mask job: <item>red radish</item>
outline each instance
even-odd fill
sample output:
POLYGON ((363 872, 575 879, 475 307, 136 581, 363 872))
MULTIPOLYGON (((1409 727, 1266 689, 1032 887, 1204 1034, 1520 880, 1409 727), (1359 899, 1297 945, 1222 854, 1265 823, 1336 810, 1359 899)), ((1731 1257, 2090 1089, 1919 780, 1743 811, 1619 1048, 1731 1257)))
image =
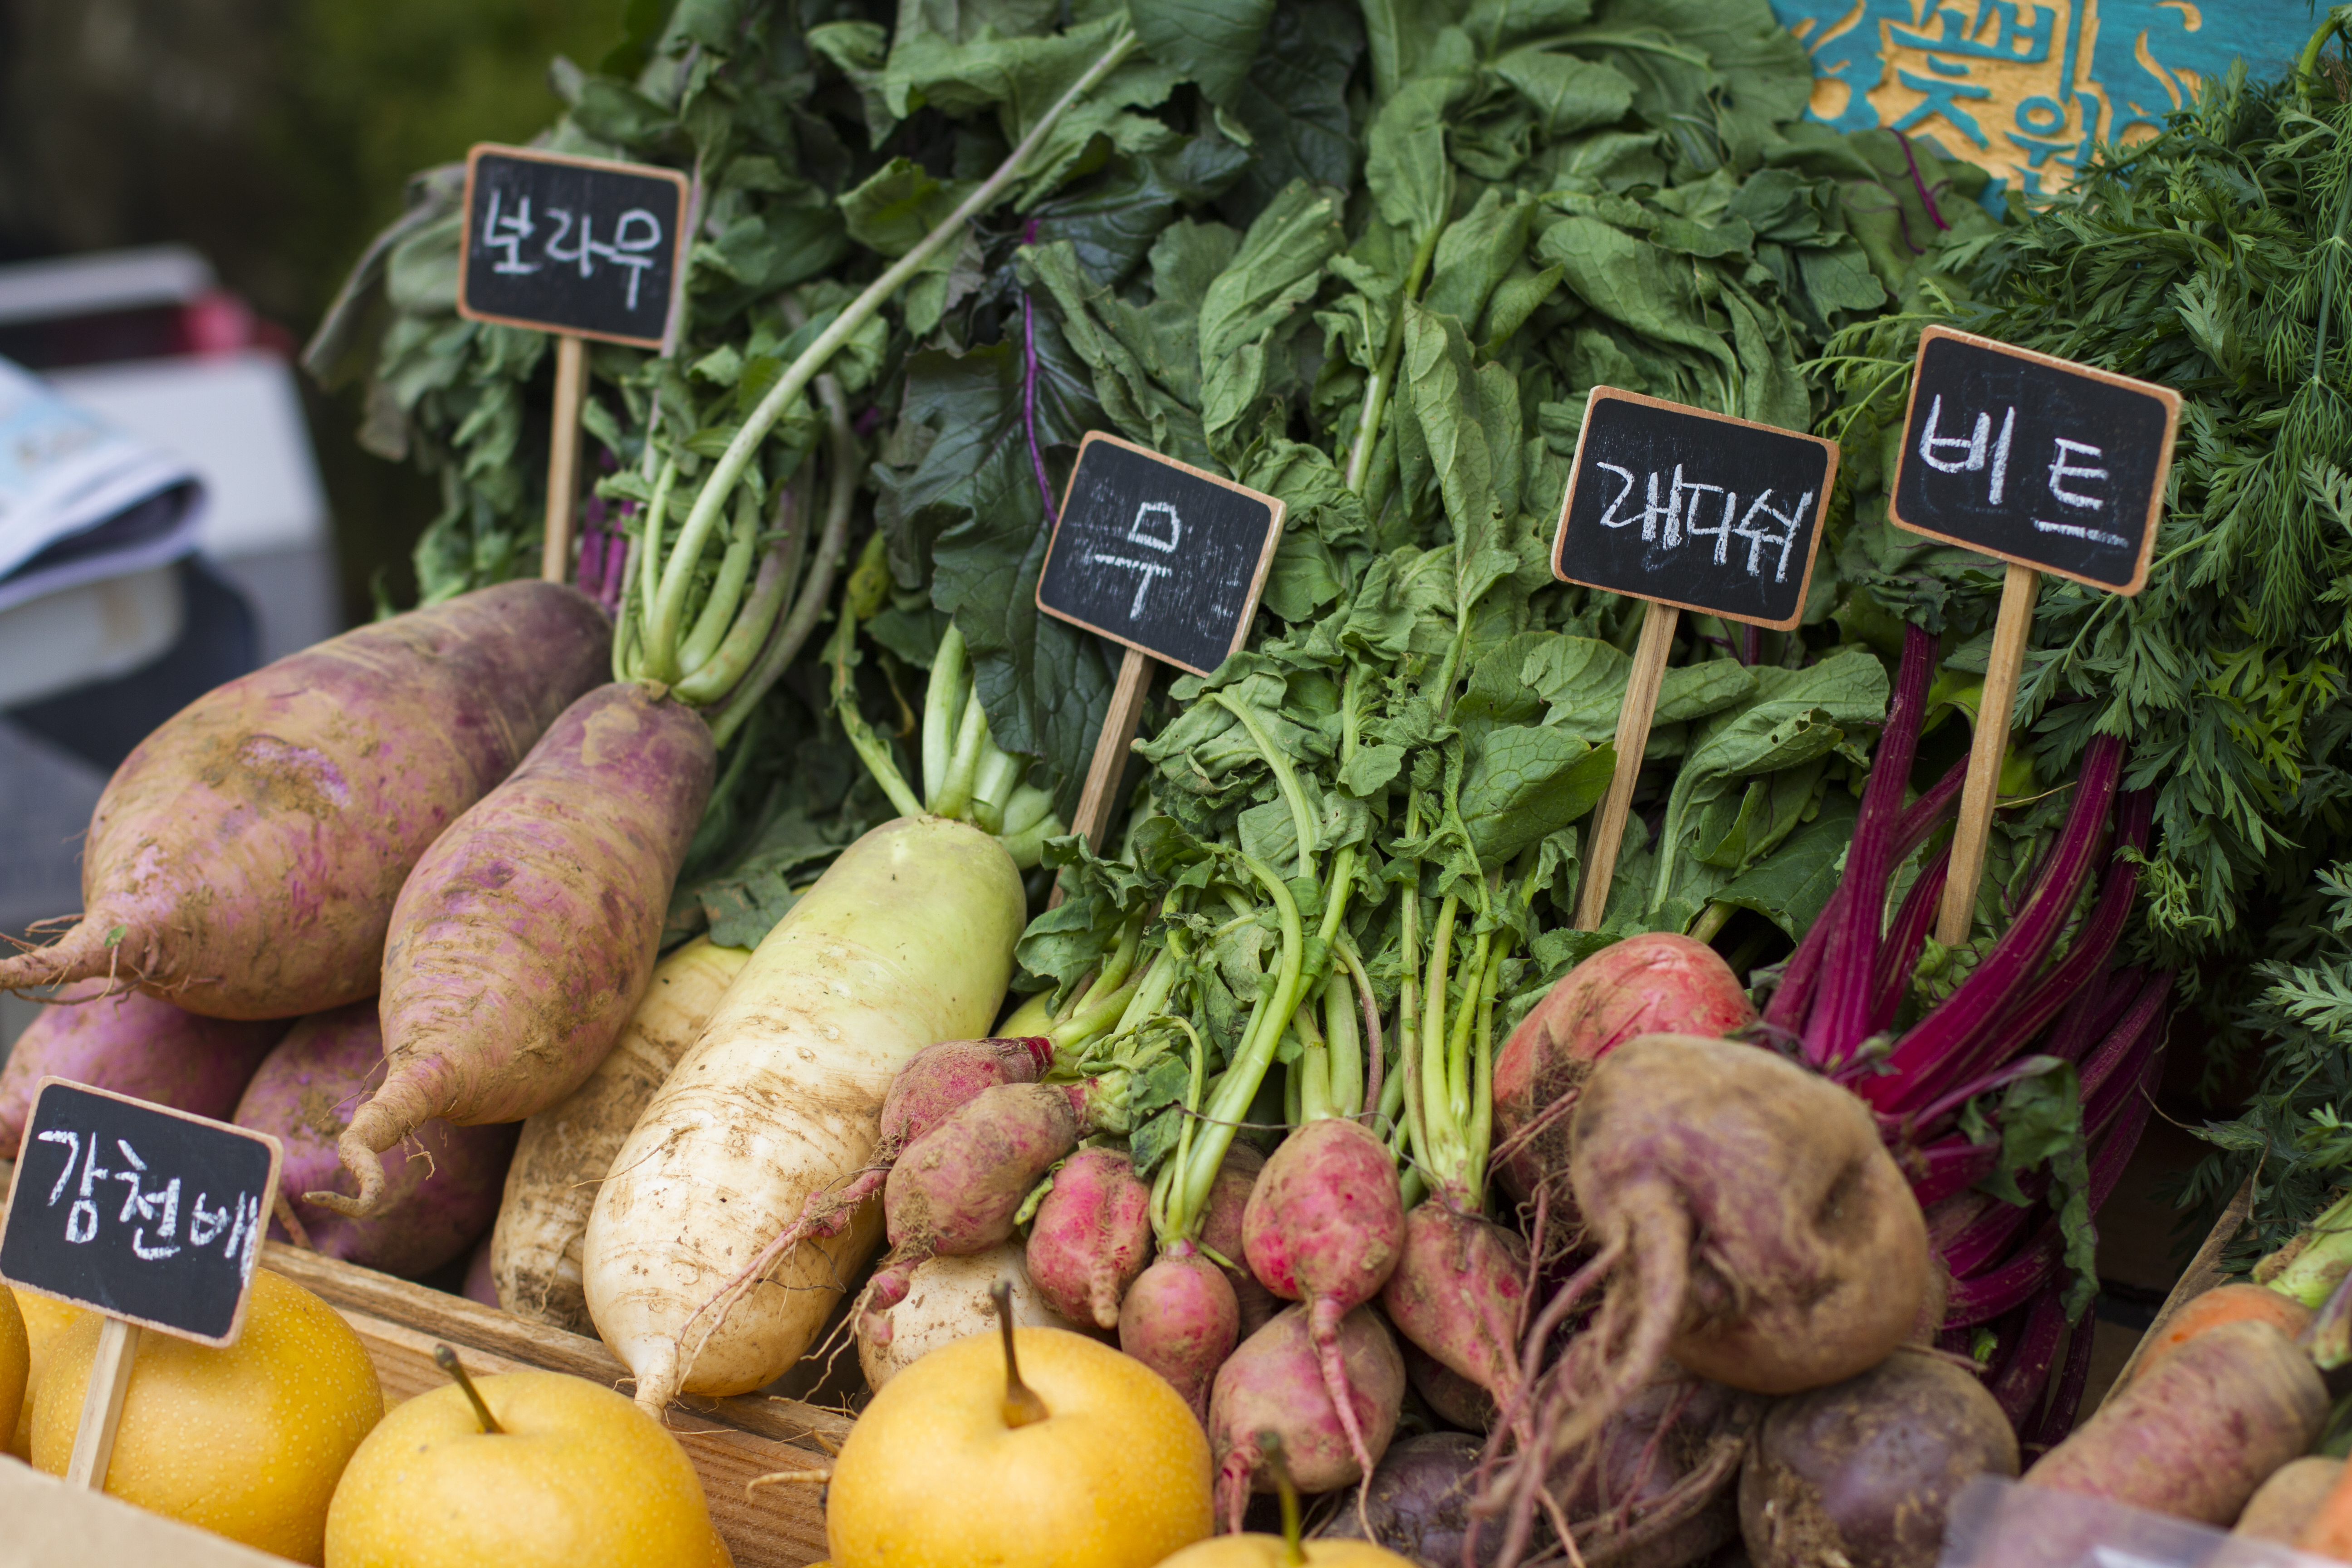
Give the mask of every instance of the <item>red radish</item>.
POLYGON ((1052 1060, 1055 1047, 1045 1036, 942 1041, 920 1050, 892 1079, 879 1115, 880 1139, 868 1163, 845 1184, 811 1194, 795 1221, 767 1244, 689 1320, 689 1324, 714 1310, 721 1310, 752 1281, 763 1277, 782 1258, 809 1238, 839 1237, 848 1226, 857 1208, 882 1190, 895 1163, 908 1147, 987 1090, 1008 1084, 1033 1084, 1052 1060))
POLYGON ((1561 1198, 1569 1163, 1568 1124, 1577 1093, 1600 1059, 1632 1037, 1656 1033, 1727 1037, 1755 1023, 1758 1015, 1739 980, 1709 945, 1675 932, 1650 932, 1626 938, 1588 957, 1559 980, 1513 1031, 1494 1062, 1493 1089, 1497 1137, 1496 1172, 1515 1196, 1530 1197, 1546 1171, 1562 1177, 1561 1198))
POLYGON ((890 1342, 887 1312, 904 1298, 912 1269, 933 1254, 972 1254, 1009 1239, 1016 1214, 1029 1192, 1052 1166, 1069 1153, 1084 1130, 1073 1104, 1082 1088, 1033 1084, 1006 1084, 985 1090, 910 1145, 893 1166, 885 1184, 885 1214, 892 1255, 869 1284, 860 1332, 878 1347, 890 1342))
POLYGON ((1118 1325, 1121 1350, 1158 1373, 1176 1389, 1205 1426, 1208 1422, 1212 1384, 1240 1340, 1239 1309, 1227 1273, 1189 1242, 1169 1243, 1129 1289, 1121 1305, 1118 1325))
POLYGON ((1450 1372, 1478 1385, 1500 1410, 1514 1406, 1521 1382, 1519 1348, 1531 1264, 1528 1245, 1518 1234, 1439 1201, 1424 1202, 1405 1215, 1399 1259, 1380 1297, 1396 1330, 1450 1372))
POLYGON ((571 587, 532 581, 503 584, 350 632, 214 689, 160 726, 118 768, 95 807, 83 851, 83 918, 55 942, 0 963, 0 989, 16 990, 93 977, 119 978, 195 1013, 231 1019, 290 1018, 373 995, 392 910, 410 869, 457 816, 506 777, 559 713, 605 675, 610 635, 602 610, 571 587))
POLYGON ((0 1071, 0 1159, 16 1159, 40 1079, 54 1076, 216 1119, 227 1118, 262 1058, 290 1026, 286 1020, 250 1022, 207 1018, 134 990, 109 992, 102 981, 80 983, 40 1012, 17 1039, 0 1071))
POLYGON ((1265 1163, 1265 1156, 1254 1146, 1235 1142, 1221 1162, 1202 1221, 1199 1241, 1201 1247, 1228 1264, 1224 1270, 1239 1311, 1239 1333, 1243 1338, 1254 1333, 1280 1310, 1280 1302, 1246 1267, 1243 1221, 1251 1190, 1265 1163))
POLYGON ((1360 1308, 1343 1320, 1338 1340, 1350 1409, 1343 1417, 1335 1407, 1318 1348, 1309 1333, 1307 1308, 1287 1308, 1234 1351, 1216 1373, 1209 1424, 1220 1512, 1233 1531, 1239 1531, 1249 1492, 1276 1489, 1258 1444, 1258 1434, 1271 1430, 1282 1436, 1288 1469, 1301 1491, 1323 1492, 1355 1484, 1370 1473, 1358 1455, 1369 1451, 1375 1465, 1393 1433, 1404 1386, 1403 1363, 1391 1335, 1374 1312, 1360 1308))
POLYGON ((1121 1298, 1145 1268, 1152 1253, 1150 1186, 1138 1176, 1129 1153, 1114 1148, 1089 1148, 1077 1151, 1055 1173, 1053 1185, 1033 1218, 1025 1256, 1028 1275, 1045 1301, 1066 1319, 1108 1330, 1118 1327, 1121 1298))
POLYGON ((235 1111, 236 1124, 276 1134, 285 1148, 281 1186, 302 1229, 301 1244, 320 1254, 401 1276, 425 1275, 460 1257, 494 1223, 519 1126, 499 1125, 458 1128, 436 1117, 410 1133, 411 1146, 394 1163, 382 1205, 369 1217, 354 1218, 296 1194, 346 1180, 337 1155, 338 1142, 371 1077, 383 1067, 382 1037, 373 1003, 362 1002, 301 1020, 261 1064, 235 1111))
POLYGON ((649 983, 673 885, 710 792, 715 761, 710 731, 699 716, 656 687, 631 682, 603 686, 568 708, 512 774, 434 842, 401 890, 383 957, 381 1009, 387 1067, 374 1097, 358 1110, 340 1144, 342 1162, 359 1182, 357 1197, 314 1194, 312 1200, 358 1217, 374 1211, 384 1190, 381 1152, 436 1115, 460 1126, 520 1121, 564 1099, 593 1071, 635 1011, 649 983))
POLYGON ((1359 1426, 1339 1344, 1340 1324, 1357 1307, 1375 1298, 1395 1267, 1404 1237, 1404 1218, 1393 1160, 1382 1140, 1352 1120, 1327 1116, 1297 1129, 1271 1156, 1252 1190, 1244 1217, 1244 1249, 1253 1272, 1277 1296, 1307 1303, 1308 1331, 1333 1407, 1361 1473, 1369 1474, 1378 1458, 1359 1426))

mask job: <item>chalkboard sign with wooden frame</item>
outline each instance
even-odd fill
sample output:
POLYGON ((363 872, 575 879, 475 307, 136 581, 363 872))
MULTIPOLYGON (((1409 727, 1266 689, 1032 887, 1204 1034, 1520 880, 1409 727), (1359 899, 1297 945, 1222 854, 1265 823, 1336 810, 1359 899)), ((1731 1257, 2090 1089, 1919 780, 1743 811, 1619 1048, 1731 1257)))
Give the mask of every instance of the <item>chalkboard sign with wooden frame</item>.
POLYGON ((1829 494, 1835 481, 1840 452, 1832 441, 1602 385, 1591 393, 1555 538, 1553 571, 1562 580, 1767 628, 1790 630, 1802 619, 1829 494))
POLYGON ((0 1275, 12 1287, 88 1308, 117 1320, 215 1347, 233 1343, 241 1330, 253 1270, 275 1204, 283 1149, 273 1136, 49 1076, 38 1084, 0 1236, 0 1275))
POLYGON ((1899 528, 2126 596, 2138 593, 2146 583, 2178 425, 2180 396, 2171 389, 1941 326, 1930 326, 1919 343, 1889 511, 1899 528))
POLYGON ((658 350, 665 349, 675 316, 688 241, 688 182, 675 170, 483 142, 469 150, 459 263, 458 312, 469 319, 658 350))

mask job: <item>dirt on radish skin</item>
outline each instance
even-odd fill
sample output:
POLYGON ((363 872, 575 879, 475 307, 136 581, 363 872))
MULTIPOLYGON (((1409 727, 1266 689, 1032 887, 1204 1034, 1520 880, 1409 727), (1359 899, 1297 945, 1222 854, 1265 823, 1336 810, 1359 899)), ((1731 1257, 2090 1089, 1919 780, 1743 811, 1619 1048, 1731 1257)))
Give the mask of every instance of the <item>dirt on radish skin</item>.
POLYGON ((383 1184, 381 1153, 432 1116, 467 1126, 519 1121, 563 1100, 587 1079, 615 1042, 649 985, 673 886, 712 785, 715 755, 709 725, 659 686, 628 681, 602 686, 566 709, 514 773, 434 842, 400 891, 383 959, 383 1077, 341 1141, 341 1162, 359 1182, 356 1197, 313 1197, 356 1216, 373 1211, 383 1184))
POLYGON ((1177 1242, 1163 1249, 1129 1289, 1122 1303, 1118 1321, 1120 1350, 1155 1371, 1181 1394, 1206 1426, 1213 1381, 1241 1339, 1239 1310, 1227 1271, 1189 1242, 1177 1242))
MULTIPOLYGON (((1237 1531, 1251 1491, 1274 1492, 1276 1482, 1258 1446, 1258 1434, 1270 1430, 1280 1434, 1292 1479, 1302 1492, 1324 1492, 1355 1485, 1366 1473, 1334 1405, 1308 1327, 1307 1307, 1289 1307, 1236 1348, 1217 1373, 1212 1394, 1209 1428, 1215 1467, 1218 1512, 1237 1531)), ((1374 1310, 1360 1308, 1342 1320, 1337 1339, 1357 1427, 1376 1465, 1392 1435, 1402 1398, 1405 1372, 1394 1339, 1374 1310)))
POLYGON ((284 1147, 281 1186, 311 1248, 323 1255, 404 1277, 428 1273, 460 1257, 493 1223, 520 1129, 510 1124, 459 1128, 436 1118, 416 1127, 402 1156, 393 1162, 383 1202, 370 1217, 352 1218, 299 1194, 348 1181, 337 1154, 338 1141, 383 1058, 374 1004, 362 1002, 302 1020, 263 1061, 236 1109, 236 1123, 278 1136, 284 1147))
POLYGON ((18 1037, 0 1071, 0 1160, 17 1159, 26 1119, 42 1077, 54 1076, 217 1120, 228 1118, 261 1060, 291 1026, 289 1020, 250 1022, 204 1017, 134 990, 108 988, 102 980, 79 983, 42 1009, 18 1037))
POLYGON ((1531 1264, 1527 1242, 1518 1234, 1433 1198, 1405 1214, 1402 1244, 1395 1267, 1381 1291, 1381 1301, 1397 1331, 1454 1374, 1472 1382, 1486 1393, 1493 1409, 1509 1405, 1521 1382, 1519 1342, 1531 1264))
POLYGON ((1339 1343, 1341 1321, 1378 1294, 1392 1272, 1402 1246, 1405 1226, 1393 1158, 1382 1140, 1351 1119, 1326 1118, 1307 1122, 1292 1132, 1270 1157, 1253 1187, 1244 1215, 1244 1250, 1253 1273, 1278 1296, 1306 1303, 1308 1331, 1335 1412, 1360 1471, 1369 1472, 1379 1458, 1366 1435, 1358 1429, 1339 1343))
POLYGON ((374 995, 392 910, 411 868, 453 821, 506 777, 561 711, 608 674, 609 627, 602 609, 571 587, 529 580, 499 584, 346 633, 214 689, 157 728, 119 766, 98 802, 82 848, 83 918, 54 942, 0 963, 0 989, 16 990, 94 977, 117 977, 190 1011, 222 1018, 283 1020, 374 995))
MULTIPOLYGON (((1545 1171, 1564 1175, 1569 1166, 1568 1121, 1576 1094, 1599 1060, 1630 1038, 1657 1033, 1727 1037, 1756 1021, 1757 1014, 1744 988, 1724 960, 1705 943, 1674 932, 1649 932, 1624 939, 1587 958, 1559 979, 1511 1033, 1494 1062, 1493 1078, 1496 1173, 1515 1197, 1531 1198, 1545 1171)), ((1563 1179, 1554 1199, 1568 1197, 1563 1179)))
POLYGON ((992 1289, 1000 1279, 1010 1284, 1015 1325, 1084 1331, 1053 1310, 1042 1298, 1025 1270, 1019 1248, 1008 1243, 971 1255, 934 1257, 912 1270, 907 1296, 892 1312, 889 1342, 877 1345, 861 1334, 857 1356, 869 1390, 877 1392, 890 1378, 930 1351, 973 1334, 998 1332, 992 1289))
POLYGON ((1937 1355, 1906 1348, 1853 1379, 1783 1400, 1767 1415, 1739 1483, 1740 1528, 1756 1568, 1803 1568, 1841 1560, 1855 1568, 1933 1568, 1941 1551, 1949 1507, 1962 1487, 1980 1473, 2015 1478, 2020 1464, 2017 1439, 1999 1404, 1979 1378, 1937 1355))
POLYGON ((1054 1174, 1052 1186, 1032 1220, 1025 1257, 1028 1276, 1052 1310, 1073 1321, 1112 1331, 1118 1326, 1121 1299, 1149 1263, 1153 1250, 1150 1185, 1137 1175, 1131 1158, 1124 1150, 1089 1147, 1074 1152, 1054 1174))
POLYGON ((879 1345, 890 1342, 889 1312, 904 1296, 914 1268, 930 1256, 971 1254, 1009 1240, 1019 1206, 1046 1171, 1071 1152, 1081 1131, 1070 1088, 1031 1083, 1005 1085, 985 1090, 910 1145, 893 1166, 884 1187, 885 1219, 893 1256, 869 1284, 859 1334, 879 1345))

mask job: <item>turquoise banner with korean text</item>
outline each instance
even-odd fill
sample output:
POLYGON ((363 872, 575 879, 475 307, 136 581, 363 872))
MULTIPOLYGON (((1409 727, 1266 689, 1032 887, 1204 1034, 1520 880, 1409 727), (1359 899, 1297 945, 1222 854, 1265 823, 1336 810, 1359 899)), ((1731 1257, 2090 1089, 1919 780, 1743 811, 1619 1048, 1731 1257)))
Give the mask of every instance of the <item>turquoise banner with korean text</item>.
POLYGON ((1813 114, 1844 131, 1885 127, 1935 141, 1944 152, 1986 166, 2007 187, 2038 195, 2063 188, 2094 140, 2126 143, 2152 133, 2163 117, 2241 56, 2256 76, 2284 74, 2318 22, 2306 0, 1773 0, 1775 12, 1807 47, 1814 61, 1813 114))

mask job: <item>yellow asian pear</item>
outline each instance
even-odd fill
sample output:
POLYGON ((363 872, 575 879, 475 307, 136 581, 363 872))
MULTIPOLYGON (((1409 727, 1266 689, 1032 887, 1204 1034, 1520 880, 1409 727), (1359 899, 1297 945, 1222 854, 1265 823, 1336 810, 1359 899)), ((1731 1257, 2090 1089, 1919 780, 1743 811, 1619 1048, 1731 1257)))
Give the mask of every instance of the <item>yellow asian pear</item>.
POLYGON ((83 1309, 46 1297, 25 1292, 14 1294, 14 1303, 21 1315, 28 1342, 29 1362, 20 1414, 16 1418, 7 1451, 18 1458, 30 1462, 32 1421, 40 1381, 53 1346, 65 1331, 85 1315, 83 1309))
MULTIPOLYGON (((1236 1534, 1221 1536, 1190 1546, 1165 1559, 1159 1568, 1296 1568, 1284 1537, 1267 1534, 1236 1534)), ((1305 1563, 1313 1568, 1417 1568, 1413 1560, 1361 1540, 1319 1539, 1301 1542, 1305 1563)))
POLYGON ((454 1382, 407 1401, 391 1412, 353 1457, 334 1498, 326 1530, 326 1568, 582 1568, 592 1563, 646 1568, 717 1568, 732 1561, 711 1524, 699 1479, 677 1439, 613 1389, 566 1374, 528 1370, 472 1380, 499 1431, 486 1430, 464 1388, 454 1382))
POLYGON ((30 1349, 26 1324, 10 1289, 0 1284, 0 1429, 15 1431, 30 1372, 30 1349))
POLYGON ((982 1333, 940 1347, 898 1372, 874 1398, 843 1445, 828 1490, 827 1544, 835 1568, 1145 1568, 1210 1533, 1213 1526, 1210 1453, 1201 1425, 1171 1386, 1144 1364, 1080 1333, 1048 1328, 1019 1328, 1015 1342, 1020 1384, 1036 1398, 1017 1424, 1010 1418, 1006 1352, 999 1334, 982 1333))
MULTIPOLYGON (((383 1399, 373 1362, 352 1329, 319 1297, 268 1270, 256 1271, 240 1338, 219 1350, 149 1331, 140 1340, 104 1489, 115 1497, 297 1562, 320 1563, 328 1507, 346 1462, 383 1415, 383 1399)), ((58 1337, 41 1378, 32 1433, 32 1461, 47 1473, 63 1475, 74 1445, 102 1321, 87 1312, 58 1337)))

